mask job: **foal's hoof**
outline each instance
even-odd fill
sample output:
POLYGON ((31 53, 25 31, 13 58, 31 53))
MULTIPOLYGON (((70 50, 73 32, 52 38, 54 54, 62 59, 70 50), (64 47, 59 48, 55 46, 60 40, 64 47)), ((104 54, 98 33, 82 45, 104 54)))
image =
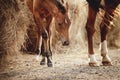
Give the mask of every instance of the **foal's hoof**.
POLYGON ((112 63, 109 61, 104 61, 102 62, 103 66, 112 66, 112 63))
POLYGON ((94 67, 98 67, 100 65, 97 63, 89 63, 89 66, 94 67))
POLYGON ((40 62, 40 65, 45 65, 45 62, 40 62))
POLYGON ((45 59, 43 59, 42 61, 41 59, 40 65, 45 65, 45 59))
POLYGON ((53 64, 51 63, 47 63, 48 67, 53 67, 53 64))

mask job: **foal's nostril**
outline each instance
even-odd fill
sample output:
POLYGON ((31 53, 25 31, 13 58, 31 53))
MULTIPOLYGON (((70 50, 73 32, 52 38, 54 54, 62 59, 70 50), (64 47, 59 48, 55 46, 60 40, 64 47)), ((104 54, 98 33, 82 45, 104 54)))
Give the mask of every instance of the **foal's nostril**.
POLYGON ((63 46, 65 46, 69 45, 69 42, 67 41, 66 40, 63 44, 63 46))

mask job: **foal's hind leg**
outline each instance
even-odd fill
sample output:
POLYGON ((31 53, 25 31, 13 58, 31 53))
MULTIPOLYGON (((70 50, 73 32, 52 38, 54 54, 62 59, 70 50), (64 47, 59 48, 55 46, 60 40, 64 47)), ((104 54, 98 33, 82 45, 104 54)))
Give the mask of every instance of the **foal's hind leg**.
POLYGON ((113 19, 114 15, 113 13, 115 9, 115 8, 110 9, 112 8, 108 8, 105 10, 105 14, 104 17, 100 26, 101 34, 101 51, 102 61, 103 65, 108 66, 112 65, 111 60, 108 55, 107 42, 106 40, 108 31, 109 29, 110 23, 113 19))
POLYGON ((89 8, 89 12, 86 26, 87 33, 88 41, 88 49, 90 61, 89 64, 91 66, 98 66, 98 64, 96 58, 94 54, 93 45, 93 37, 95 30, 94 24, 95 24, 96 17, 97 11, 93 10, 90 6, 89 8))

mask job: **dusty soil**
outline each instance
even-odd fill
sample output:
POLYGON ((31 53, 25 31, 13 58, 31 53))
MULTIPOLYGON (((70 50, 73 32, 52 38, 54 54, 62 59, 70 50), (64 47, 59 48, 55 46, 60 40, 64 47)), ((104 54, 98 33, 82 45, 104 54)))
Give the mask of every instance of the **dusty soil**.
MULTIPOLYGON (((74 0, 65 0, 70 2, 71 3, 70 8, 70 15, 76 17, 71 17, 73 22, 72 24, 71 31, 72 41, 76 42, 67 47, 56 46, 56 48, 57 49, 53 50, 53 62, 54 66, 52 68, 48 68, 47 65, 42 66, 38 64, 41 62, 35 60, 36 55, 31 54, 27 54, 21 53, 21 55, 17 56, 13 59, 9 60, 9 61, 10 64, 7 65, 8 69, 7 67, 4 71, 2 67, 0 67, 0 80, 120 80, 120 49, 117 49, 109 50, 109 54, 112 60, 113 64, 113 66, 107 66, 93 67, 88 66, 88 56, 86 46, 83 47, 85 39, 83 39, 84 37, 84 32, 83 34, 85 28, 83 27, 86 23, 86 20, 87 6, 83 6, 82 1, 86 1, 85 0, 81 0, 81 2, 79 0, 75 0, 74 4, 73 1, 74 0), (74 12, 75 9, 76 11, 76 13, 72 13, 74 12), (79 4, 81 3, 81 5, 79 4), (82 9, 81 7, 82 5, 82 9), (74 35, 74 39, 73 37, 74 35), (74 27, 75 26, 77 27, 74 27)), ((16 17, 18 21, 15 22, 21 21, 20 22, 19 26, 21 24, 23 25, 23 23, 21 23, 23 17, 24 21, 25 19, 24 23, 28 23, 28 21, 32 21, 27 19, 26 20, 27 14, 25 13, 29 12, 26 9, 24 12, 24 10, 19 13, 22 17, 20 17, 20 19, 17 18, 20 16, 15 17, 16 20, 16 17)), ((99 63, 101 64, 101 62, 100 51, 97 49, 95 49, 96 56, 99 63)), ((115 33, 117 33, 119 26, 117 26, 115 31, 113 28, 114 32, 115 33)), ((114 38, 113 36, 111 38, 115 40, 116 40, 116 38, 117 37, 119 39, 118 35, 114 38)), ((118 40, 117 39, 116 43, 118 45, 120 41, 118 40)), ((117 18, 117 22, 118 21, 116 25, 119 25, 119 21, 117 18)), ((21 4, 22 8, 24 9, 23 4, 21 4)), ((98 40, 98 36, 97 37, 97 38, 96 42, 98 40)), ((10 10, 10 12, 14 12, 12 11, 10 10)), ((24 1, 22 0, 21 0, 19 1, 24 1)), ((12 25, 11 23, 10 27, 12 25)), ((17 38, 15 39, 20 39, 18 38, 17 38)), ((14 49, 13 46, 12 49, 14 49)), ((30 17, 29 14, 28 16, 30 17)), ((12 19, 11 21, 13 21, 12 19)), ((15 25, 17 25, 16 23, 15 25)), ((113 42, 112 40, 111 42, 113 42)), ((114 35, 115 36, 116 34, 114 35)), ((9 39, 8 40, 9 42, 9 39)), ((3 48, 3 45, 2 46, 3 48)))
MULTIPOLYGON (((98 67, 92 67, 88 66, 88 59, 87 50, 84 48, 80 48, 80 45, 71 46, 71 45, 67 47, 65 47, 59 48, 59 46, 55 49, 57 50, 52 52, 54 52, 53 56, 53 60, 54 66, 51 68, 47 67, 47 65, 42 66, 38 64, 40 63, 35 59, 36 55, 24 54, 21 55, 16 57, 15 59, 10 61, 11 65, 7 65, 10 67, 4 70, 5 71, 0 70, 0 80, 120 80, 120 49, 109 50, 110 56, 112 60, 113 64, 113 66, 102 66, 102 65, 98 67)), ((100 51, 98 49, 94 49, 96 50, 96 56, 99 63, 101 63, 100 51)))

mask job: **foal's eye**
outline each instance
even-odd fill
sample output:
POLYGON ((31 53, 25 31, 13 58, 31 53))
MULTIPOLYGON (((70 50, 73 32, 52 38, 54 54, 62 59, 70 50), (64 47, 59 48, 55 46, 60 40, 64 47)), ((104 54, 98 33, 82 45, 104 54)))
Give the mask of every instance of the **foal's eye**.
POLYGON ((59 23, 57 24, 60 26, 63 24, 59 23))

